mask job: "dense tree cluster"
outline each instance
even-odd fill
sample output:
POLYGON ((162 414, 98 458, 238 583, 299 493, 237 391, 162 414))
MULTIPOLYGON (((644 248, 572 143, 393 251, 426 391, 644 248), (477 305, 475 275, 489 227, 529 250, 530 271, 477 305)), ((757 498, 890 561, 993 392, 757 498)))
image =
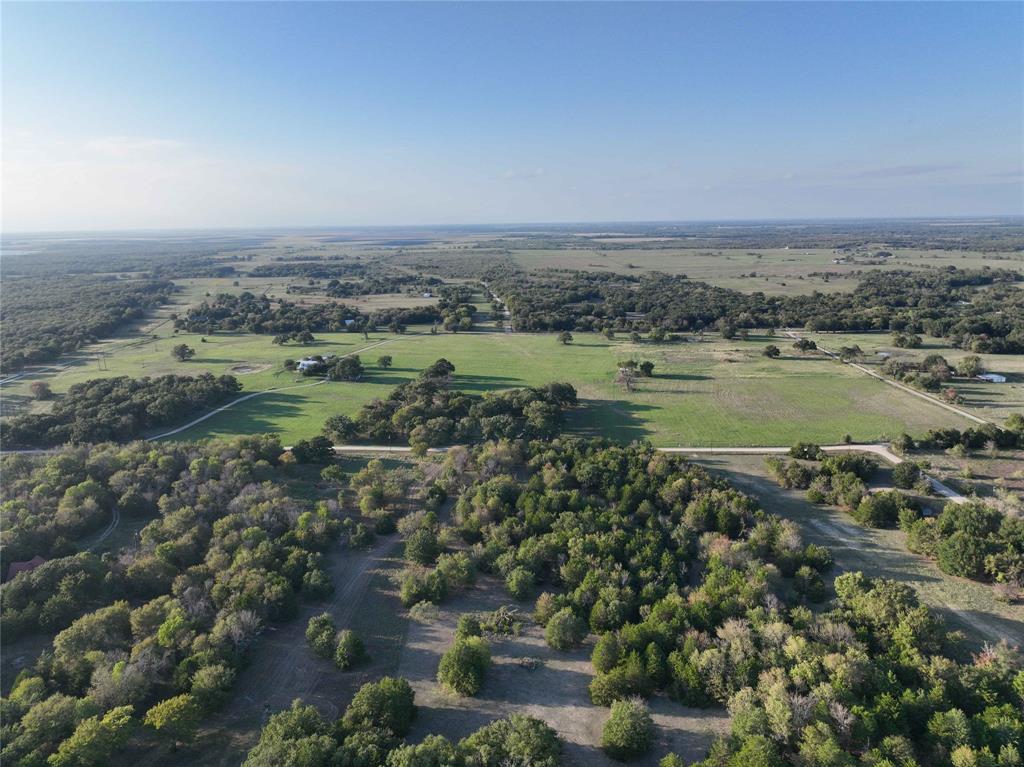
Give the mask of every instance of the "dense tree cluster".
POLYGON ((364 767, 495 767, 499 765, 528 765, 532 767, 557 767, 561 762, 561 742, 554 731, 540 719, 516 714, 494 721, 455 743, 440 735, 430 735, 418 744, 403 743, 415 712, 413 691, 405 679, 386 677, 365 685, 358 691, 337 723, 327 722, 316 708, 296 700, 289 709, 273 715, 262 730, 258 744, 250 751, 242 767, 278 767, 283 764, 298 767, 364 767))
MULTIPOLYGON (((730 737, 716 744, 700 767, 743 767, 750 765, 837 767, 931 764, 946 766, 1020 764, 1023 726, 1020 707, 1024 684, 1019 653, 1005 645, 992 646, 962 664, 950 655, 951 638, 908 585, 849 572, 835 578, 836 599, 831 610, 815 615, 799 607, 782 613, 756 609, 743 620, 723 624, 712 641, 712 679, 724 670, 730 685, 708 689, 714 700, 727 704, 732 718, 730 737)), ((702 659, 701 640, 696 639, 694 653, 702 659)), ((695 676, 694 681, 707 689, 709 681, 695 676)))
MULTIPOLYGON (((866 508, 872 504, 866 483, 877 471, 878 465, 875 460, 865 454, 847 453, 826 455, 817 445, 798 445, 790 451, 791 455, 796 455, 800 460, 787 461, 776 456, 769 456, 765 462, 767 470, 783 487, 807 490, 807 498, 815 503, 830 503, 854 512, 863 523, 869 524, 870 513, 865 512, 858 516, 859 505, 866 500, 866 508), (820 461, 820 466, 809 465, 800 461, 820 461)), ((893 526, 897 520, 894 514, 885 524, 871 524, 878 527, 893 526)))
MULTIPOLYGON (((573 646, 573 617, 599 635, 592 658, 596 676, 590 686, 591 697, 599 706, 619 702, 615 724, 605 731, 605 748, 617 755, 638 754, 647 740, 643 708, 629 700, 661 690, 689 706, 729 706, 733 733, 713 747, 703 767, 871 765, 930 763, 944 765, 1019 763, 1024 727, 1024 662, 1017 651, 997 645, 966 661, 953 635, 917 599, 910 586, 853 573, 836 578, 836 601, 813 613, 803 603, 828 597, 821 575, 832 563, 826 550, 802 544, 796 526, 760 511, 748 497, 681 459, 638 446, 623 448, 597 442, 565 440, 528 445, 488 444, 472 452, 456 450, 446 458, 445 481, 459 495, 453 515, 477 568, 505 577, 511 593, 519 591, 514 576, 525 576, 533 588, 547 589, 537 601, 536 620, 551 627, 554 646, 573 646), (518 473, 525 458, 529 472, 518 473)), ((856 455, 826 455, 822 461, 825 476, 868 476, 874 467, 856 455)), ((439 567, 429 573, 444 580, 439 567)))
POLYGON ((473 330, 473 321, 478 308, 470 302, 473 296, 473 290, 465 285, 450 285, 441 289, 438 307, 444 329, 453 332, 473 330))
POLYGON ((490 285, 508 303, 516 330, 543 331, 663 328, 678 331, 699 331, 725 322, 729 328, 800 327, 815 331, 891 330, 907 337, 921 333, 946 338, 955 346, 984 353, 1020 353, 1024 348, 1024 292, 1013 284, 1021 279, 1016 271, 987 269, 963 270, 950 269, 925 272, 868 271, 852 293, 815 293, 803 296, 768 296, 762 293, 744 293, 691 280, 684 276, 653 273, 637 277, 608 273, 544 270, 528 273, 502 267, 486 275, 490 285))
POLYGON ((381 327, 440 322, 443 316, 436 306, 378 309, 367 315, 360 313, 358 309, 336 302, 308 304, 272 300, 265 295, 257 296, 249 292, 238 294, 219 294, 212 300, 189 309, 185 316, 175 320, 175 328, 191 332, 211 334, 217 331, 240 331, 253 333, 272 334, 277 338, 294 338, 303 333, 324 332, 363 332, 381 327))
POLYGON ((3 306, 0 312, 0 367, 5 372, 18 371, 26 365, 48 362, 111 334, 128 322, 142 318, 147 312, 168 301, 174 286, 167 280, 134 280, 61 274, 29 278, 5 277, 3 306))
POLYGON ((457 443, 506 438, 512 439, 549 437, 555 434, 562 422, 564 411, 576 405, 576 392, 570 384, 554 383, 541 387, 530 387, 486 394, 481 396, 450 389, 455 368, 448 360, 440 359, 423 371, 417 379, 399 385, 386 400, 376 400, 365 405, 356 417, 334 416, 325 421, 324 431, 332 439, 341 443, 363 440, 377 444, 389 444, 401 441, 423 448, 457 443))
POLYGON ((403 274, 387 274, 367 276, 359 280, 350 280, 342 281, 334 279, 327 283, 325 291, 327 295, 338 298, 365 295, 386 294, 406 292, 430 292, 443 283, 441 279, 434 277, 427 278, 415 275, 403 274))
POLYGON ((900 517, 901 526, 908 532, 907 546, 913 551, 932 557, 943 571, 954 575, 976 579, 991 580, 1020 587, 1024 585, 1024 520, 1016 516, 1007 515, 978 501, 962 503, 948 503, 938 517, 933 519, 919 519, 917 515, 900 517))
POLYGON ((946 450, 951 449, 975 450, 989 446, 1004 449, 1024 446, 1024 415, 1017 413, 1009 415, 1002 429, 991 422, 977 427, 968 428, 962 431, 955 428, 941 428, 929 430, 923 437, 915 439, 905 434, 894 442, 894 447, 904 452, 920 449, 946 450))
POLYGON ((264 295, 257 296, 249 292, 238 294, 219 294, 211 301, 206 301, 189 309, 185 316, 175 320, 175 327, 185 331, 208 334, 218 331, 239 331, 280 335, 305 331, 314 332, 337 332, 351 329, 360 319, 359 311, 342 303, 326 302, 308 305, 301 305, 286 301, 276 302, 264 295))
MULTIPOLYGON (((5 464, 5 492, 14 496, 8 503, 63 503, 68 489, 91 483, 110 496, 130 498, 136 516, 151 520, 142 528, 136 545, 99 561, 87 555, 62 562, 63 580, 103 568, 102 584, 89 599, 106 603, 94 610, 91 602, 68 604, 68 612, 54 625, 49 623, 49 601, 38 610, 37 628, 48 629, 67 623, 53 638, 52 648, 18 676, 8 699, 4 699, 3 762, 14 765, 43 765, 51 754, 83 748, 82 741, 95 744, 105 726, 121 734, 123 721, 134 709, 145 724, 175 742, 188 740, 200 718, 223 702, 250 646, 269 622, 293 617, 299 596, 323 594, 322 550, 338 536, 340 525, 326 505, 299 501, 287 496, 277 463, 283 448, 275 437, 252 437, 200 446, 191 444, 97 446, 88 451, 71 449, 47 459, 19 458, 5 464)), ((32 610, 28 584, 34 576, 47 583, 60 573, 21 573, 3 587, 4 609, 32 610)), ((86 762, 66 761, 56 763, 111 763, 109 750, 86 762)), ((119 738, 102 739, 108 749, 116 747, 119 738)), ((48 524, 40 514, 35 523, 48 524)))
POLYGON ((155 428, 182 422, 189 416, 227 401, 242 388, 236 377, 225 375, 219 377, 206 373, 194 377, 173 375, 134 379, 126 376, 95 379, 71 386, 64 396, 56 400, 50 412, 18 416, 0 423, 0 436, 6 445, 17 447, 46 447, 67 443, 98 442, 136 438, 155 428))
POLYGON ((294 277, 304 277, 313 280, 330 279, 332 283, 341 278, 360 279, 369 272, 368 265, 360 261, 333 259, 293 259, 277 258, 271 262, 257 265, 248 270, 248 276, 261 278, 294 277))

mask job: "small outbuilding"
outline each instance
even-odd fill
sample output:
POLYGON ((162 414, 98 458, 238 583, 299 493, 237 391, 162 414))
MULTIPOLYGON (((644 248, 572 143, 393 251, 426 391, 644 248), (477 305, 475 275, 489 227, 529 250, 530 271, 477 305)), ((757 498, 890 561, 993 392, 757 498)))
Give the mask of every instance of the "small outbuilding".
POLYGON ((977 379, 980 380, 992 383, 1006 383, 1006 376, 995 373, 985 373, 977 375, 977 379))
POLYGON ((9 581, 21 572, 30 572, 46 562, 47 560, 37 554, 33 558, 27 561, 12 562, 9 566, 5 580, 9 581))

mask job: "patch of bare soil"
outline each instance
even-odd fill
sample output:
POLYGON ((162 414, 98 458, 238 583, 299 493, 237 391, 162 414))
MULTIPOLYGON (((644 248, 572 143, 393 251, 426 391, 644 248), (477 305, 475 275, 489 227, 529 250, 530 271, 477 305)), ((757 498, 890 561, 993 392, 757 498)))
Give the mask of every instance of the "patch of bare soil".
MULTIPOLYGON (((593 643, 569 652, 553 651, 544 641, 541 628, 532 622, 524 605, 524 626, 520 637, 490 637, 493 662, 480 693, 474 698, 461 698, 445 691, 435 680, 440 657, 453 641, 456 622, 461 613, 490 611, 511 601, 498 582, 486 578, 470 591, 442 606, 439 619, 431 624, 411 623, 397 673, 410 681, 416 692, 417 716, 408 740, 415 743, 430 733, 440 733, 457 740, 495 719, 518 713, 539 717, 555 729, 565 742, 565 765, 618 765, 599 749, 602 729, 610 710, 591 704, 587 688, 594 674, 589 659, 593 643), (532 669, 521 663, 525 659, 539 659, 539 665, 532 669)), ((656 726, 656 743, 647 757, 632 764, 654 766, 670 750, 690 761, 702 758, 715 737, 728 731, 728 715, 721 709, 688 709, 664 697, 649 701, 656 726)))
POLYGON ((256 363, 254 364, 249 364, 237 365, 230 368, 229 372, 242 375, 247 374, 251 374, 265 371, 273 366, 269 363, 256 363))

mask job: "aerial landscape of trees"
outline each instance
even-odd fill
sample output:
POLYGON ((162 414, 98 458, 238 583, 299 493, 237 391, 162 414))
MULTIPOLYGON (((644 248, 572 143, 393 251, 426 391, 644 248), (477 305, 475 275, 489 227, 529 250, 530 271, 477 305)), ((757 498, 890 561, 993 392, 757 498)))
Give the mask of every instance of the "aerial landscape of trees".
MULTIPOLYGON (((578 754, 673 767, 1010 767, 1023 763, 1024 662, 1018 648, 952 630, 898 569, 860 572, 799 524, 762 507, 728 468, 712 471, 646 444, 565 437, 595 393, 563 382, 491 391, 443 357, 378 399, 358 398, 283 446, 277 436, 135 443, 232 400, 242 387, 233 375, 98 378, 65 387, 60 379, 23 381, 25 405, 0 423, 4 447, 53 449, 2 456, 2 642, 19 656, 0 707, 0 760, 18 766, 115 764, 144 751, 175 763, 201 763, 210 740, 231 734, 233 763, 338 767, 553 767, 578 754), (262 669, 291 626, 290 664, 314 664, 329 692, 254 714, 231 733, 218 713, 240 702, 238 682, 262 669), (515 714, 501 691, 511 666, 523 675, 564 661, 580 664, 563 681, 589 723, 584 744, 559 737, 562 714, 551 707, 515 714), (706 754, 674 753, 664 737, 673 717, 697 717, 705 709, 722 723, 706 754), (352 600, 337 573, 353 561, 370 564, 350 582, 395 611, 357 624, 330 599, 352 600), (406 674, 395 659, 413 630, 438 641, 417 674, 406 674), (412 446, 413 451, 371 458, 333 449, 335 445, 412 446), (437 710, 462 706, 472 724, 456 730, 437 710), (394 647, 383 641, 373 621, 400 623, 394 647)), ((513 236, 454 246, 381 246, 371 257, 285 255, 247 266, 251 253, 215 256, 202 249, 173 267, 114 248, 113 262, 139 266, 131 276, 81 276, 83 320, 72 328, 71 295, 57 286, 22 334, 5 304, 3 341, 16 366, 51 360, 146 314, 176 294, 162 275, 228 275, 172 319, 180 336, 159 350, 159 365, 186 372, 210 348, 183 334, 263 334, 321 365, 303 365, 303 374, 351 383, 314 388, 344 397, 412 370, 406 353, 334 356, 321 348, 324 333, 406 332, 477 333, 472 343, 503 339, 504 302, 515 330, 549 332, 547 353, 568 358, 595 344, 614 347, 595 374, 641 394, 674 376, 669 344, 711 332, 727 340, 758 334, 755 356, 769 370, 821 357, 819 344, 854 362, 868 355, 853 341, 775 337, 775 328, 876 332, 901 349, 878 369, 903 383, 935 394, 986 369, 981 355, 1024 352, 1020 276, 1010 268, 868 269, 899 256, 898 230, 881 245, 847 245, 825 226, 817 236, 861 264, 842 291, 765 295, 641 269, 622 242, 585 246, 623 256, 616 270, 523 269, 513 236), (247 276, 297 279, 285 301, 225 283, 247 276), (384 294, 416 296, 416 307, 356 308, 332 299, 384 294)), ((939 578, 986 583, 1008 602, 1024 597, 1024 526, 1005 494, 943 503, 928 480, 935 451, 1012 463, 1024 445, 1024 418, 1016 416, 967 428, 938 427, 892 442, 902 461, 889 469, 870 456, 802 443, 765 461, 768 475, 809 502, 837 506, 857 527, 888 530, 939 578)), ((526 235, 531 247, 579 249, 577 235, 558 229, 526 235)), ((716 234, 665 228, 667 240, 716 234)), ((295 360, 265 373, 294 380, 295 360)), ((746 233, 726 232, 720 242, 752 244, 746 233)), ((946 244, 971 235, 953 226, 946 244)))
POLYGON ((856 331, 891 330, 907 337, 918 332, 948 339, 956 347, 983 353, 1024 353, 1024 291, 1012 284, 1021 281, 1020 273, 1005 269, 949 269, 933 272, 867 271, 853 293, 814 293, 809 295, 779 296, 741 292, 673 275, 653 273, 637 277, 615 273, 556 270, 525 272, 503 267, 485 274, 486 281, 508 301, 516 331, 588 331, 662 328, 669 331, 695 331, 711 328, 723 321, 736 328, 798 327, 816 331, 856 331))
MULTIPOLYGON (((731 732, 714 743, 700 767, 935 764, 947 766, 1019 764, 1024 720, 1024 658, 1007 644, 990 645, 980 654, 963 653, 962 638, 919 602, 911 586, 850 571, 835 577, 834 599, 822 581, 833 563, 825 548, 802 543, 797 526, 760 509, 750 497, 685 460, 641 446, 622 447, 594 439, 489 444, 451 452, 444 460, 443 484, 456 498, 452 519, 463 542, 424 548, 421 524, 408 529, 407 555, 444 587, 423 598, 445 602, 453 586, 440 561, 466 545, 471 563, 487 577, 503 578, 513 599, 537 599, 535 615, 556 650, 573 648, 588 630, 596 634, 589 694, 594 704, 611 708, 600 744, 614 759, 631 760, 652 747, 654 726, 643 699, 663 694, 686 706, 727 708, 731 732), (521 591, 512 575, 526 572, 530 587, 521 591)), ((338 734, 321 741, 324 758, 353 759, 356 748, 377 764, 413 764, 413 754, 444 764, 482 764, 467 744, 432 735, 417 746, 403 744, 404 718, 363 739, 345 725, 355 718, 346 712, 338 734)), ((438 666, 438 682, 462 696, 473 696, 486 686, 489 654, 479 620, 464 616, 438 666)), ((250 760, 281 738, 309 738, 307 729, 288 727, 288 736, 269 724, 250 760)), ((387 700, 403 689, 401 680, 384 680, 395 693, 374 690, 378 723, 390 718, 387 700)), ((870 466, 857 456, 834 456, 833 472, 870 474, 870 466)), ((557 762, 557 738, 545 737, 552 753, 557 762)), ((317 732, 338 733, 321 719, 317 732)), ((671 753, 662 764, 687 763, 671 753)), ((489 726, 509 727, 507 719, 489 726)))
POLYGON ((20 673, 4 703, 4 736, 1 756, 6 764, 106 764, 124 738, 96 738, 96 728, 121 731, 126 719, 135 719, 165 737, 170 746, 189 740, 200 720, 223 704, 251 646, 269 622, 291 619, 300 600, 322 580, 322 552, 340 533, 339 521, 324 504, 315 507, 289 497, 281 481, 281 444, 273 437, 258 437, 196 445, 187 443, 108 445, 67 449, 52 456, 4 458, 4 518, 15 512, 17 521, 3 530, 5 550, 54 557, 37 570, 20 574, 3 586, 4 642, 38 630, 53 636, 52 649, 20 673), (115 505, 145 523, 136 541, 113 558, 73 552, 69 539, 97 526, 94 517, 115 505), (77 761, 67 753, 82 748, 82 740, 104 746, 87 761, 77 761), (57 591, 40 591, 58 581, 57 591))
POLYGON ((206 373, 195 376, 166 375, 158 377, 133 379, 126 376, 95 379, 71 386, 65 395, 56 400, 48 413, 22 415, 0 422, 0 436, 6 444, 19 447, 47 447, 64 443, 99 442, 110 440, 129 440, 143 435, 150 429, 180 422, 188 415, 222 403, 241 390, 241 385, 235 377, 226 375, 218 377, 206 373))
POLYGON ((166 302, 174 289, 174 284, 166 280, 133 280, 60 274, 29 277, 5 277, 3 309, 0 313, 0 368, 5 372, 15 372, 28 365, 52 361, 114 332, 126 323, 143 318, 148 312, 166 302))
POLYGON ((567 409, 576 405, 576 391, 570 384, 554 383, 538 388, 530 387, 477 395, 451 389, 455 368, 448 360, 440 359, 420 373, 417 379, 399 385, 386 400, 376 400, 365 405, 353 419, 343 415, 329 417, 324 426, 324 433, 339 443, 364 441, 376 444, 407 443, 420 449, 457 443, 506 438, 510 439, 548 437, 555 434, 567 409))

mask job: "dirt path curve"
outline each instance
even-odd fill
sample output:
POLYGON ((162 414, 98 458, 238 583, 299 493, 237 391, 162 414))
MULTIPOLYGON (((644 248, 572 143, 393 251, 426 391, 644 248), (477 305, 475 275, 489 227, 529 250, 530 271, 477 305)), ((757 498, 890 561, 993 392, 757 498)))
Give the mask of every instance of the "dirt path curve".
MULTIPOLYGON (((941 401, 925 393, 879 374, 862 365, 842 359, 839 354, 818 344, 817 349, 827 356, 856 369, 880 381, 945 409, 960 416, 980 424, 989 424, 993 422, 941 401)), ((786 330, 786 334, 797 341, 802 337, 795 332, 786 330)))
MULTIPOLYGON (((214 416, 243 402, 265 394, 315 386, 327 383, 327 379, 322 379, 311 383, 266 389, 244 395, 197 418, 190 422, 161 434, 146 438, 147 441, 154 441, 178 434, 214 416)), ((375 343, 340 356, 341 358, 353 356, 402 339, 397 337, 375 343)))
POLYGON ((120 519, 120 511, 115 503, 112 508, 112 517, 111 521, 97 539, 85 550, 93 551, 109 537, 118 526, 120 519))

